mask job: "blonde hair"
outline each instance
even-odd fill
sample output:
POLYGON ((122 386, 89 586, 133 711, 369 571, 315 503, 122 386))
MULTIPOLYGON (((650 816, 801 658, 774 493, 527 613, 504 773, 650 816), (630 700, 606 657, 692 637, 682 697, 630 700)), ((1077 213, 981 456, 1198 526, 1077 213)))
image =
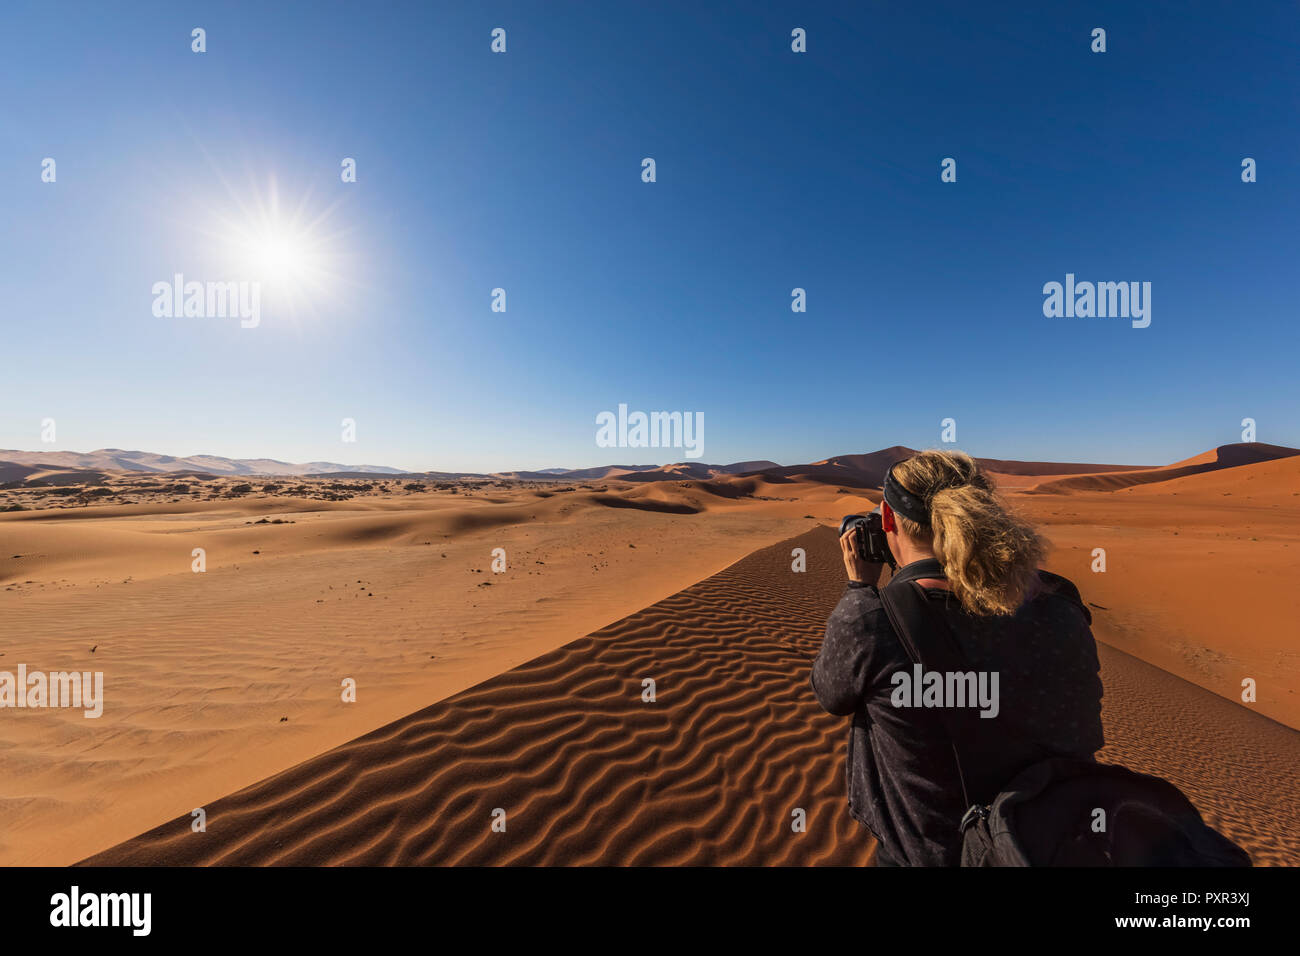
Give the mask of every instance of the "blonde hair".
POLYGON ((908 492, 924 501, 932 518, 929 529, 895 512, 895 519, 901 531, 922 544, 929 540, 954 594, 968 612, 980 615, 1008 615, 1015 612, 1036 583, 1038 567, 1046 552, 1046 543, 1028 522, 1011 511, 995 488, 992 481, 969 455, 952 451, 927 450, 896 464, 893 477, 908 492))

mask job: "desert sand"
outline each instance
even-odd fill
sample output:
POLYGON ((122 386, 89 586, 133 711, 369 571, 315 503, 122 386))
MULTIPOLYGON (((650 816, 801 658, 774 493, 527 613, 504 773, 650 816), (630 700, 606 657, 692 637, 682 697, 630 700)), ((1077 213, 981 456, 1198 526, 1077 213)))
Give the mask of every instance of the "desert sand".
POLYGON ((1055 545, 1049 566, 1075 581, 1091 605, 1096 638, 1240 704, 1244 678, 1254 679, 1259 697, 1250 709, 1293 728, 1300 728, 1300 654, 1295 623, 1300 617, 1300 593, 1292 583, 1300 576, 1300 457, 1287 457, 1105 491, 1072 491, 1064 495, 1027 495, 1017 500, 1055 545), (1106 572, 1093 572, 1095 548, 1106 550, 1106 572))
MULTIPOLYGON (((807 690, 807 673, 828 613, 844 587, 835 532, 821 528, 751 555, 721 573, 582 639, 206 807, 208 832, 194 833, 188 814, 85 861, 91 865, 399 865, 406 864, 655 865, 866 864, 875 843, 845 812, 845 721, 822 712, 807 690), (792 573, 789 553, 798 546, 810 555, 807 573, 792 573), (656 701, 641 698, 645 678, 656 682, 656 701), (791 823, 802 809, 807 826, 797 831, 791 823), (490 825, 505 811, 504 832, 490 825)), ((1300 733, 1240 708, 1128 655, 1102 646, 1106 759, 1168 777, 1187 791, 1207 820, 1247 848, 1258 865, 1300 863, 1300 814, 1290 797, 1300 783, 1300 733)))
MULTIPOLYGON (((3 711, 0 863, 145 862, 864 862, 873 846, 843 808, 843 723, 820 712, 807 687, 807 670, 843 581, 830 527, 844 514, 872 507, 892 450, 801 466, 686 480, 646 472, 590 482, 421 482, 389 477, 280 479, 33 471, 0 495, 0 533, 0 668, 102 669, 107 699, 101 719, 61 710, 3 711), (206 808, 209 832, 190 836, 190 810, 206 808), (790 572, 790 548, 808 549, 808 573, 790 572), (642 678, 658 681, 658 703, 640 702, 642 678), (490 833, 490 812, 507 810, 507 834, 490 833), (807 833, 790 832, 794 808, 807 810, 807 833), (341 701, 342 679, 357 680, 357 702, 341 701), (507 572, 492 573, 493 548, 505 548, 507 572), (206 551, 206 572, 192 572, 193 548, 206 551)), ((1299 598, 1287 585, 1300 558, 1300 461, 1262 446, 1229 446, 1150 479, 1151 468, 1100 466, 1091 476, 1055 463, 1008 463, 998 479, 1055 543, 1049 567, 1073 578, 1093 608, 1107 691, 1108 757, 1171 777, 1219 825, 1266 863, 1300 863, 1286 795, 1295 791, 1300 672, 1290 636, 1299 598), (1258 703, 1240 702, 1242 676, 1259 682, 1258 703), (1107 572, 1091 571, 1095 547, 1107 549, 1107 572)))

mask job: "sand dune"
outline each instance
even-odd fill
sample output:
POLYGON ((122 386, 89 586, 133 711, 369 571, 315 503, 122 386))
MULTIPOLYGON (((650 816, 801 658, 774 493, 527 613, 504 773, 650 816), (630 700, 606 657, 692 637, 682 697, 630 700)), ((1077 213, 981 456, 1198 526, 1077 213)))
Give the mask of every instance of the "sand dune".
POLYGON ((819 710, 805 680, 827 609, 838 596, 837 559, 823 529, 759 553, 633 616, 208 808, 209 830, 190 842, 173 823, 91 859, 91 863, 631 863, 865 863, 873 850, 868 835, 845 815, 840 721, 819 710), (790 572, 790 546, 811 546, 809 575, 790 572), (808 833, 793 833, 789 822, 796 807, 807 811, 808 833), (499 806, 507 813, 506 833, 490 832, 491 812, 499 806), (656 680, 658 702, 642 703, 642 680, 656 680))
MULTIPOLYGON (((294 464, 272 459, 233 459, 210 455, 197 455, 183 458, 138 451, 103 449, 86 453, 0 450, 0 482, 28 477, 24 465, 46 470, 85 471, 96 470, 111 474, 165 474, 169 475, 271 477, 311 476, 344 478, 381 477, 403 474, 411 480, 491 482, 495 480, 545 482, 558 480, 652 482, 688 479, 707 480, 736 475, 759 475, 774 483, 791 480, 841 484, 852 488, 879 487, 889 466, 916 451, 899 445, 869 453, 842 455, 809 464, 783 466, 768 460, 743 461, 724 465, 682 461, 663 465, 608 465, 577 469, 553 468, 540 471, 513 471, 490 474, 459 472, 402 473, 399 469, 366 465, 352 466, 329 462, 294 464)), ((981 458, 977 460, 1007 487, 1022 487, 1043 476, 1075 476, 1140 469, 1144 466, 1018 461, 981 458)))
POLYGON ((231 475, 287 476, 347 472, 386 474, 400 474, 400 469, 364 465, 352 466, 320 461, 298 464, 263 458, 253 459, 235 459, 211 455, 198 455, 180 458, 148 452, 110 448, 83 453, 67 451, 46 451, 34 452, 0 449, 0 464, 7 463, 35 465, 41 468, 59 468, 106 471, 129 471, 143 473, 169 473, 187 470, 210 474, 231 475))
MULTIPOLYGON (((684 589, 758 548, 874 506, 880 495, 853 462, 831 466, 823 477, 760 473, 653 481, 436 480, 427 476, 247 480, 237 476, 104 473, 103 485, 19 485, 0 490, 0 520, 0 667, 103 669, 109 702, 99 722, 52 711, 11 713, 0 726, 6 773, 0 777, 0 863, 68 863, 99 851, 215 797, 249 786, 494 677, 684 589), (362 689, 357 704, 340 705, 339 679, 354 676, 362 689), (491 573, 491 552, 499 546, 509 554, 509 574, 491 573), (195 547, 206 549, 207 572, 190 571, 195 547)), ((1287 585, 1300 571, 1300 456, 1202 471, 1113 491, 1012 495, 1053 540, 1050 566, 1079 582, 1092 606, 1098 638, 1220 696, 1224 706, 1300 728, 1300 657, 1289 622, 1300 616, 1300 593, 1287 585), (1238 701, 1244 676, 1258 681, 1259 697, 1248 712, 1238 701), (1093 552, 1102 546, 1109 557, 1106 573, 1093 573, 1093 552)), ((807 615, 808 634, 820 634, 820 609, 807 615)))
MULTIPOLYGON (((915 454, 918 450, 903 446, 892 446, 872 453, 842 455, 809 464, 768 467, 739 473, 759 477, 776 484, 787 481, 831 483, 857 489, 881 487, 887 472, 894 463, 915 454)), ((1025 461, 975 458, 1001 487, 1018 488, 1039 484, 1044 476, 1083 475, 1140 470, 1143 466, 1025 461)))
POLYGON ((22 482, 41 469, 37 466, 0 460, 0 482, 22 482))
POLYGON ((1050 475, 1064 475, 1121 472, 1141 470, 1149 466, 1064 462, 1026 461, 976 458, 981 467, 994 474, 1005 477, 1038 477, 1050 475))
POLYGON ((495 479, 538 481, 568 480, 577 481, 621 479, 654 481, 681 478, 707 478, 779 467, 775 462, 763 460, 739 462, 725 465, 694 462, 681 462, 664 465, 611 465, 577 469, 555 468, 538 471, 513 471, 490 474, 463 472, 431 472, 409 473, 393 467, 368 465, 350 465, 324 461, 293 463, 267 458, 235 459, 212 455, 197 455, 180 458, 151 452, 105 449, 83 453, 67 451, 25 451, 0 449, 0 482, 26 478, 24 466, 37 470, 94 470, 111 473, 162 474, 170 475, 184 473, 212 476, 285 477, 303 476, 346 477, 400 475, 431 480, 466 480, 489 481, 495 479))
POLYGON ((608 480, 621 478, 638 473, 659 470, 657 465, 611 465, 579 469, 554 468, 543 471, 512 471, 500 473, 500 477, 522 480, 562 480, 575 481, 608 480))
POLYGON ((720 477, 758 472, 767 469, 780 469, 780 465, 769 461, 748 461, 719 466, 692 462, 675 463, 658 468, 623 475, 623 481, 643 482, 694 479, 706 480, 720 477))
POLYGON ((133 492, 135 503, 0 513, 0 668, 103 670, 107 700, 103 717, 92 721, 66 711, 10 711, 0 726, 5 772, 0 778, 0 864, 69 863, 166 819, 175 807, 254 782, 548 651, 723 568, 755 547, 787 537, 839 508, 833 489, 809 488, 807 500, 756 501, 721 497, 673 481, 665 487, 604 485, 441 490, 340 493, 345 501, 251 493, 180 500, 133 492), (340 703, 340 678, 356 678, 360 689, 356 704, 340 703), (495 547, 507 552, 508 572, 498 575, 490 569, 495 547), (206 572, 191 571, 195 547, 206 550, 206 572), (622 494, 644 496, 627 507, 608 506, 622 494), (658 510, 654 497, 681 507, 658 510))
POLYGON ((1212 470, 1110 492, 1074 491, 1067 495, 1025 495, 1015 499, 1038 522, 1055 546, 1049 566, 1078 582, 1094 603, 1094 628, 1100 639, 1231 700, 1238 700, 1246 677, 1258 684, 1257 712, 1300 729, 1300 649, 1296 648, 1294 621, 1300 618, 1300 591, 1291 585, 1300 574, 1300 456, 1255 464, 1212 470), (1096 549, 1105 551, 1105 571, 1097 573, 1096 549))
POLYGON ((1039 493, 1066 493, 1078 491, 1115 491, 1137 485, 1161 482, 1206 472, 1239 467, 1266 461, 1300 455, 1300 449, 1259 443, 1241 443, 1222 446, 1202 454, 1165 467, 1116 473, 1075 476, 1038 484, 1032 490, 1039 493))
POLYGON ((1184 496, 1191 498, 1199 496, 1223 498, 1237 496, 1243 501, 1251 500, 1258 505, 1296 505, 1294 499, 1300 496, 1300 451, 1294 455, 1217 468, 1167 479, 1158 483, 1142 483, 1125 488, 1122 493, 1140 496, 1184 496))
MULTIPOLYGON (((89 865, 686 864, 864 864, 873 853, 873 840, 848 816, 844 801, 844 720, 821 712, 806 681, 829 612, 842 590, 842 575, 833 531, 821 528, 751 555, 709 579, 564 647, 236 793, 206 803, 207 833, 193 833, 187 805, 175 819, 84 861, 89 865), (791 547, 808 549, 808 572, 790 571, 791 547), (642 702, 642 681, 656 681, 657 702, 642 702), (806 833, 791 829, 792 813, 806 812, 806 833), (494 813, 505 811, 506 832, 492 832, 494 813)), ((1251 851, 1257 864, 1300 864, 1300 812, 1290 798, 1300 784, 1300 735, 1119 652, 1102 647, 1107 759, 1168 777, 1187 791, 1209 821, 1251 851)))

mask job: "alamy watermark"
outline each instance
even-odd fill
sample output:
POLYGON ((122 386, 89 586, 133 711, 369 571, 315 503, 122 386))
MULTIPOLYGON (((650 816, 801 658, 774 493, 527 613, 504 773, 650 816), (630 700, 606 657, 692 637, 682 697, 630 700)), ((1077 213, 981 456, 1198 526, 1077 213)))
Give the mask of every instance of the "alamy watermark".
POLYGON ((182 317, 213 318, 238 317, 242 328, 256 328, 260 323, 261 287, 259 282, 246 280, 217 282, 185 281, 183 274, 176 273, 172 282, 159 281, 153 284, 151 291, 154 297, 152 308, 153 316, 160 318, 182 317))
POLYGON ((17 673, 0 670, 0 708, 53 708, 57 707, 82 708, 84 717, 90 719, 99 718, 103 712, 103 672, 58 671, 54 672, 28 671, 26 664, 18 664, 17 673))
POLYGON ((596 415, 597 430, 596 445, 602 448, 683 448, 686 458, 700 458, 703 454, 703 412, 628 412, 627 404, 618 404, 618 412, 603 411, 596 415))
POLYGON ((904 670, 896 671, 890 679, 895 686, 890 698, 893 707, 956 708, 979 707, 981 718, 995 718, 1000 711, 999 696, 999 673, 982 671, 949 672, 927 671, 918 663, 909 671, 904 670))
POLYGON ((1151 322, 1151 282, 1076 282, 1074 273, 1067 273, 1064 284, 1054 281, 1047 282, 1042 289, 1044 295, 1043 312, 1044 317, 1064 317, 1131 318, 1133 328, 1147 328, 1151 322))
POLYGON ((49 919, 51 926, 62 928, 89 927, 129 927, 135 937, 150 936, 152 895, 148 892, 99 893, 82 892, 78 885, 72 885, 68 893, 56 893, 50 897, 51 911, 49 919))

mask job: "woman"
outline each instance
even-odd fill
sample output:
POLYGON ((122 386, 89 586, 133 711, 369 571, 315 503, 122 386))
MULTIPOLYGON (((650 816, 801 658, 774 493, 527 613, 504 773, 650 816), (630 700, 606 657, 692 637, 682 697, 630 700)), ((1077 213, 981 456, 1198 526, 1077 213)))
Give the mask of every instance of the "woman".
POLYGON ((961 777, 941 706, 920 706, 896 689, 914 672, 914 663, 891 627, 877 587, 883 566, 862 561, 851 529, 840 539, 849 585, 830 618, 823 646, 812 668, 811 683, 822 706, 832 714, 851 716, 847 770, 850 813, 877 837, 876 865, 956 865, 961 851, 960 821, 967 808, 962 783, 971 801, 986 805, 1017 771, 1048 755, 1091 757, 1104 743, 1100 719, 1101 683, 1089 612, 1068 580, 1037 571, 1046 546, 1032 527, 1008 509, 990 480, 970 457, 959 452, 925 451, 895 465, 886 479, 881 514, 885 536, 899 566, 886 588, 922 586, 932 615, 931 627, 949 630, 968 669, 988 677, 999 698, 989 719, 971 720, 974 738, 962 746, 961 777))

